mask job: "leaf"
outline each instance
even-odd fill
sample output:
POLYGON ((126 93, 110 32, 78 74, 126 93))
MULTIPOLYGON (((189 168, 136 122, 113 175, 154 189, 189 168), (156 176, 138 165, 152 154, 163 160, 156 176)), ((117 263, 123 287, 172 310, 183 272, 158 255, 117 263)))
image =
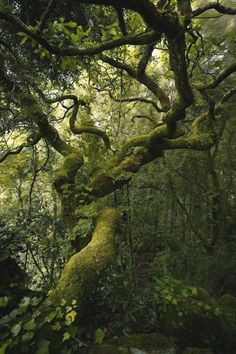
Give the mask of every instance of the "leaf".
POLYGON ((27 41, 28 37, 26 35, 25 38, 24 36, 20 42, 20 45, 22 45, 27 41))
POLYGON ((172 300, 172 296, 171 295, 167 295, 164 297, 167 301, 171 301, 172 300))
POLYGON ((222 308, 218 307, 214 310, 214 314, 217 316, 219 316, 221 313, 221 309, 222 308))
POLYGON ((42 339, 43 340, 40 340, 38 344, 38 348, 35 354, 48 354, 50 353, 49 349, 50 341, 42 339))
POLYGON ((192 287, 191 290, 193 296, 197 296, 198 295, 198 291, 197 288, 192 287))
POLYGON ((176 299, 172 299, 171 303, 174 305, 177 305, 177 300, 176 299))
POLYGON ((77 23, 73 21, 71 21, 65 24, 67 27, 73 28, 77 27, 77 23))
POLYGON ((62 342, 63 342, 69 339, 71 336, 68 332, 65 332, 63 336, 63 338, 62 342))
POLYGON ((95 332, 95 343, 98 344, 102 344, 104 339, 105 335, 104 331, 102 329, 98 328, 95 332))
POLYGON ((62 324, 61 326, 60 322, 56 321, 56 322, 52 327, 52 329, 57 331, 61 329, 62 328, 62 324))
POLYGON ((22 321, 18 322, 20 323, 14 325, 11 330, 11 331, 13 335, 13 336, 17 336, 19 333, 21 329, 21 325, 22 321))
POLYGON ((8 297, 4 296, 5 297, 0 297, 0 307, 6 307, 8 303, 9 299, 8 297))
POLYGON ((34 319, 33 319, 29 321, 24 324, 23 328, 28 331, 30 331, 34 329, 35 329, 36 325, 36 324, 34 319))
POLYGON ((56 311, 53 311, 49 313, 45 318, 43 322, 45 323, 46 322, 50 323, 56 316, 57 315, 56 311))
POLYGON ((18 32, 17 35, 21 36, 25 36, 26 34, 23 32, 18 32))
POLYGON ((5 354, 5 349, 6 351, 7 347, 9 347, 12 342, 11 338, 10 340, 9 338, 6 342, 2 343, 2 345, 0 347, 0 354, 5 354))
POLYGON ((22 341, 24 342, 28 342, 29 341, 33 338, 34 334, 34 332, 26 332, 22 337, 22 341))

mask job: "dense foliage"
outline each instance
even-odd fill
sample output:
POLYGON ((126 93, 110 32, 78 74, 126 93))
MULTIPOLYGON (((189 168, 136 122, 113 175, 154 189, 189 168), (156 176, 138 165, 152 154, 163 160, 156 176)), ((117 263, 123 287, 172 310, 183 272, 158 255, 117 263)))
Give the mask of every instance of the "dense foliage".
POLYGON ((160 347, 173 353, 234 353, 236 324, 236 244, 235 103, 236 8, 234 0, 205 2, 200 0, 79 0, 68 1, 54 0, 0 0, 0 273, 1 281, 0 304, 0 354, 9 353, 133 353, 136 347, 148 353, 160 347), (153 341, 154 348, 142 343, 135 333, 159 333, 153 341), (117 343, 111 337, 121 336, 117 343), (200 352, 195 348, 209 348, 200 352))

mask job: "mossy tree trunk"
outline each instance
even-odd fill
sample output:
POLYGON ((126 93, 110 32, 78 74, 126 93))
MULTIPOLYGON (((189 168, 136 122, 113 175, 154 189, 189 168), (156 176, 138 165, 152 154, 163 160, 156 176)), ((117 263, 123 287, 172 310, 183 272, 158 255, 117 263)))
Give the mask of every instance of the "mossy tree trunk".
POLYGON ((90 296, 98 284, 100 277, 105 268, 113 262, 115 258, 115 240, 118 234, 119 226, 119 214, 113 209, 107 209, 102 210, 98 215, 96 227, 92 239, 88 245, 80 251, 74 254, 67 263, 59 281, 56 291, 52 293, 49 299, 50 303, 55 304, 59 303, 63 299, 69 302, 76 300, 82 314, 83 310, 88 302, 90 296))

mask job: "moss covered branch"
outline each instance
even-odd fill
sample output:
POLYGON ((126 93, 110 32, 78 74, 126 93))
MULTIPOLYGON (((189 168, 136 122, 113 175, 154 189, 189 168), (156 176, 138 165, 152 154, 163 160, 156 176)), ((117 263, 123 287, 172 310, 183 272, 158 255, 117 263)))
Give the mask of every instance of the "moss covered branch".
POLYGON ((77 95, 69 94, 62 95, 51 99, 47 98, 42 91, 35 87, 36 90, 43 99, 44 101, 48 103, 52 103, 61 102, 65 100, 72 100, 73 102, 73 110, 70 117, 69 121, 69 125, 71 130, 74 134, 78 134, 87 133, 91 134, 96 135, 102 138, 104 144, 107 149, 111 149, 110 140, 108 136, 105 132, 98 128, 93 126, 76 126, 76 121, 80 106, 86 107, 87 105, 85 101, 83 100, 78 99, 77 95))

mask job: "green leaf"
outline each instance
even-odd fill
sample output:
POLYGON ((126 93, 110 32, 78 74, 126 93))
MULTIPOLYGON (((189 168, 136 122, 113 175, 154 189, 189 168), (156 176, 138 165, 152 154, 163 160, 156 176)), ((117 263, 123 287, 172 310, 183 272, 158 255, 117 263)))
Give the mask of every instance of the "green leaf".
POLYGON ((29 341, 33 338, 34 334, 34 332, 26 332, 22 337, 22 341, 24 342, 28 342, 29 341))
POLYGON ((49 52, 46 50, 42 50, 40 54, 40 57, 41 61, 44 57, 48 56, 49 52))
POLYGON ((21 325, 22 321, 18 322, 20 323, 14 325, 11 330, 11 331, 13 335, 13 336, 17 336, 19 333, 21 329, 21 325))
POLYGON ((45 323, 46 322, 50 323, 56 316, 57 315, 56 311, 53 311, 49 313, 48 316, 46 316, 43 322, 45 323))
POLYGON ((8 303, 9 299, 8 297, 4 296, 5 297, 0 297, 0 307, 6 307, 8 303))
POLYGON ((65 24, 67 27, 73 28, 77 27, 77 23, 73 21, 71 21, 65 24))
POLYGON ((6 351, 7 347, 9 347, 12 342, 11 338, 10 340, 9 338, 7 341, 1 344, 0 349, 0 354, 5 354, 5 349, 6 351))
POLYGON ((222 308, 219 307, 215 308, 214 313, 217 317, 218 316, 221 314, 221 309, 222 308))
POLYGON ((177 300, 176 299, 172 299, 171 303, 174 305, 177 305, 177 300))
POLYGON ((104 339, 105 335, 104 331, 102 329, 98 328, 95 332, 95 343, 98 344, 102 344, 104 339))
POLYGON ((172 300, 172 296, 171 295, 167 295, 164 297, 167 301, 171 301, 172 300))
POLYGON ((211 306, 207 304, 204 304, 203 307, 203 309, 207 311, 208 310, 210 310, 211 306))
POLYGON ((62 324, 61 326, 60 322, 56 321, 56 322, 52 327, 52 329, 57 331, 61 329, 62 328, 62 324))
POLYGON ((18 32, 17 35, 21 36, 25 36, 26 34, 23 32, 18 32))
POLYGON ((38 348, 35 354, 48 354, 50 353, 49 349, 50 341, 42 339, 43 340, 40 340, 38 344, 38 348))
POLYGON ((65 332, 63 336, 63 338, 62 342, 66 341, 67 340, 71 337, 70 333, 66 332, 65 332))
POLYGON ((36 325, 36 324, 34 319, 33 319, 29 321, 24 324, 23 328, 28 331, 30 331, 34 329, 35 329, 36 325))
POLYGON ((198 295, 198 291, 197 288, 192 287, 191 290, 193 296, 197 296, 198 295))
POLYGON ((25 38, 24 36, 20 42, 20 45, 22 45, 27 41, 28 37, 26 35, 25 38))

